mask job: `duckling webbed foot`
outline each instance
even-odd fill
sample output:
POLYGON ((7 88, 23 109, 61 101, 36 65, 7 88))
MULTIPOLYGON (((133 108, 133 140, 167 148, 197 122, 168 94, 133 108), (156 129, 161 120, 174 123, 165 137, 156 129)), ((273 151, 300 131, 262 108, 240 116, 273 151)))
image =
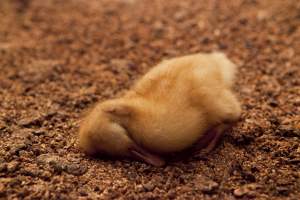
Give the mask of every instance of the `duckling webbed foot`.
POLYGON ((221 138, 224 132, 225 131, 229 129, 232 125, 230 124, 221 124, 216 127, 212 128, 209 130, 207 132, 204 137, 199 140, 195 145, 195 149, 196 151, 200 149, 201 153, 206 154, 210 153, 216 146, 221 138))

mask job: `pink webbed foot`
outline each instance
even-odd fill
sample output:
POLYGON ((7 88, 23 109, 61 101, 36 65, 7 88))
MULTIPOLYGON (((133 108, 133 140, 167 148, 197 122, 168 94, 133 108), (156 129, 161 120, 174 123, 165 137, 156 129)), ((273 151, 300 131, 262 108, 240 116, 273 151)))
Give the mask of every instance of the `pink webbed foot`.
POLYGON ((201 150, 204 154, 209 153, 215 148, 222 136, 224 132, 232 126, 231 124, 221 124, 217 126, 208 130, 205 134, 195 145, 195 150, 201 150))

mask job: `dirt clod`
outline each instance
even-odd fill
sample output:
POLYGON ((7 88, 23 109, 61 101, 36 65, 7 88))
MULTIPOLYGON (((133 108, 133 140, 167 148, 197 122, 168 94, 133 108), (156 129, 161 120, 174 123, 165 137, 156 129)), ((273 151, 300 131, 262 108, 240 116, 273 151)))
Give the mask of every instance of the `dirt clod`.
POLYGON ((219 184, 211 180, 208 180, 204 182, 201 184, 200 182, 200 190, 205 193, 211 193, 215 191, 219 186, 219 184))
POLYGON ((144 187, 146 191, 153 191, 155 187, 155 185, 149 182, 149 183, 144 184, 143 187, 144 187))
POLYGON ((81 164, 68 164, 66 167, 66 172, 70 174, 76 175, 77 176, 82 175, 88 171, 86 170, 88 170, 86 166, 81 164))
POLYGON ((247 184, 245 185, 244 185, 238 188, 233 191, 234 196, 239 197, 247 196, 250 197, 255 197, 256 195, 256 189, 260 187, 256 184, 247 184))
POLYGON ((7 172, 9 173, 13 173, 17 170, 18 170, 20 163, 17 161, 11 161, 13 162, 9 162, 7 165, 7 172))

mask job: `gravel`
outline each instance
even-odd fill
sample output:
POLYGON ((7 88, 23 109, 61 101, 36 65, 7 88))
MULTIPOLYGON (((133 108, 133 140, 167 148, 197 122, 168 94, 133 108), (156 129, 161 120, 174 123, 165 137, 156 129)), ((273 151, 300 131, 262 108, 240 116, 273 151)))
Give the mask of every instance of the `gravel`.
POLYGON ((87 1, 69 0, 62 1, 50 0, 46 1, 32 0, 0 0, 0 137, 0 199, 141 199, 300 199, 300 67, 300 17, 300 5, 298 0, 280 1, 268 0, 262 1, 246 0, 210 1, 200 0, 172 1, 120 0, 91 0, 87 1), (236 90, 243 105, 242 120, 226 134, 218 148, 210 154, 203 156, 197 153, 170 161, 166 167, 157 168, 135 161, 88 157, 79 151, 76 141, 79 123, 86 110, 99 101, 119 96, 154 65, 162 59, 198 52, 208 52, 217 50, 224 51, 239 67, 236 90))

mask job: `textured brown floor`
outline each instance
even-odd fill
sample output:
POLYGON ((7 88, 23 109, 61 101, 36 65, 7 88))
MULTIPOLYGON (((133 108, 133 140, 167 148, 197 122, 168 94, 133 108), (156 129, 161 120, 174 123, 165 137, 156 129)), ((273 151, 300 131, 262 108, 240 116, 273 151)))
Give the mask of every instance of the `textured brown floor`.
POLYGON ((159 0, 66 0, 62 1, 58 0, 0 0, 0 199, 24 198, 29 199, 97 199, 125 198, 130 199, 193 199, 247 199, 251 198, 264 199, 300 199, 300 36, 300 5, 298 0, 283 1, 279 0, 222 0, 187 0, 183 1, 159 0), (240 67, 236 87, 243 105, 243 116, 241 121, 232 131, 227 133, 218 148, 211 154, 205 157, 194 155, 180 161, 173 162, 162 168, 156 168, 142 163, 131 161, 117 161, 88 158, 78 151, 76 144, 76 135, 81 116, 84 110, 98 101, 119 95, 156 63, 164 58, 202 51, 206 52, 219 49, 224 52, 240 67))

